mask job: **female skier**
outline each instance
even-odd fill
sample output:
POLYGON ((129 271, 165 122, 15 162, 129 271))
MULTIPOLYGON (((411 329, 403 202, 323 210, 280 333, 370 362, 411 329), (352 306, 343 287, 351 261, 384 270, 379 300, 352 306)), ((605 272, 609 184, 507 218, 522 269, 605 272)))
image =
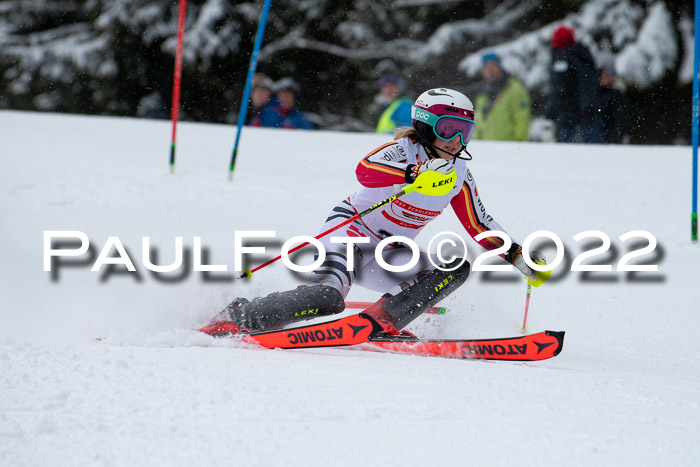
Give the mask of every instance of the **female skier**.
MULTIPOLYGON (((428 171, 456 175, 456 182, 448 195, 432 196, 413 191, 339 229, 333 236, 362 238, 365 243, 354 243, 348 259, 348 245, 341 243, 331 243, 331 234, 320 239, 326 250, 326 260, 313 273, 313 284, 252 300, 236 299, 222 311, 239 329, 256 332, 278 329, 297 321, 343 312, 345 306, 344 300, 354 282, 382 293, 384 297, 364 312, 378 320, 387 332, 396 333, 426 310, 450 294, 466 280, 470 270, 470 264, 466 259, 456 258, 448 265, 432 266, 427 253, 421 253, 418 263, 406 272, 399 274, 386 271, 375 260, 375 248, 382 239, 394 236, 403 236, 412 239, 450 204, 471 238, 489 230, 505 231, 485 210, 465 161, 472 159, 466 148, 475 127, 474 108, 471 101, 461 93, 450 89, 429 89, 418 97, 412 109, 412 127, 397 128, 394 140, 375 149, 362 159, 356 169, 356 177, 364 187, 339 203, 333 208, 322 229, 326 231, 394 194, 396 185, 411 184, 421 174, 428 171)), ((549 276, 537 273, 524 262, 520 245, 514 243, 502 257, 521 271, 533 285, 541 285, 549 276)), ((404 244, 392 243, 383 254, 390 264, 405 265, 413 258, 413 251, 404 244)), ((502 247, 504 242, 498 237, 488 237, 478 242, 482 247, 491 250, 502 247)), ((545 259, 536 252, 530 252, 532 260, 545 265, 545 259)))

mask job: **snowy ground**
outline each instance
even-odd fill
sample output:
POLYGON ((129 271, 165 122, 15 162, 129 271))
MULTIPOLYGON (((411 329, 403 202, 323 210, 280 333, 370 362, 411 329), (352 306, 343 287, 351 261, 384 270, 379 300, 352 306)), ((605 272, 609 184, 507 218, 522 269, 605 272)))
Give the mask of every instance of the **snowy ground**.
MULTIPOLYGON (((700 363, 695 353, 700 317, 699 280, 700 246, 689 243, 691 150, 686 147, 635 147, 473 142, 471 167, 488 210, 518 242, 535 230, 547 229, 561 237, 568 255, 549 283, 533 291, 529 322, 530 331, 567 330, 563 353, 554 359, 531 364, 446 360, 334 349, 272 352, 191 332, 235 296, 254 296, 295 286, 300 281, 279 263, 261 271, 250 281, 235 281, 233 267, 235 230, 276 230, 277 239, 266 242, 272 257, 283 241, 295 235, 316 234, 331 207, 359 186, 352 175, 358 159, 387 138, 380 135, 245 129, 233 184, 227 172, 235 129, 225 125, 180 124, 176 174, 168 174, 169 123, 143 120, 83 117, 3 111, 0 115, 0 211, 2 226, 0 285, 0 466, 282 465, 551 465, 700 465, 697 441, 700 431, 700 363), (577 233, 596 229, 611 236, 613 248, 597 262, 615 266, 624 254, 645 244, 619 241, 620 234, 641 228, 657 238, 658 248, 637 262, 660 265, 658 273, 586 273, 569 271, 573 258, 601 242, 572 240, 577 233), (46 230, 77 230, 89 236, 91 248, 86 256, 60 259, 51 272, 43 271, 43 235, 46 230), (113 235, 121 240, 138 272, 128 274, 122 266, 90 271, 101 250, 113 235), (176 237, 183 237, 186 263, 173 274, 152 274, 142 263, 142 237, 150 237, 156 265, 172 263, 176 237), (201 237, 204 264, 228 266, 228 272, 193 272, 194 237, 201 237)), ((517 274, 476 274, 446 302, 447 315, 420 318, 410 329, 424 337, 503 337, 519 334, 526 286, 517 274)), ((448 211, 419 238, 423 246, 440 231, 464 232, 448 211)), ((349 300, 375 300, 378 294, 354 288, 349 300)), ((471 258, 480 253, 470 240, 471 258)))

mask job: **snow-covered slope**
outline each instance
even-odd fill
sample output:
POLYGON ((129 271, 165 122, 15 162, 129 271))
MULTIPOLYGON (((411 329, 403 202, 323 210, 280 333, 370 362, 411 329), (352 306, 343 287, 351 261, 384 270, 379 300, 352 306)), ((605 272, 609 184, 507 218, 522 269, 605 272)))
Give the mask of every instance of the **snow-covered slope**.
MULTIPOLYGON (((234 280, 234 230, 276 230, 276 239, 258 240, 275 256, 282 242, 295 235, 316 234, 331 207, 359 186, 352 175, 358 159, 387 138, 380 135, 245 129, 233 183, 227 172, 235 129, 224 125, 180 124, 176 174, 168 174, 168 122, 42 114, 2 111, 0 115, 0 217, 2 221, 0 291, 0 465, 420 465, 699 465, 700 455, 694 447, 700 431, 700 364, 694 352, 700 325, 698 281, 700 246, 689 244, 690 148, 473 142, 471 167, 487 209, 519 243, 535 230, 550 230, 562 239, 567 255, 551 282, 532 292, 529 330, 567 330, 564 352, 553 360, 529 364, 445 360, 336 349, 272 352, 191 332, 235 296, 254 296, 293 287, 301 281, 279 263, 261 270, 249 281, 234 280), (622 242, 618 236, 640 228, 656 236, 658 247, 637 262, 659 264, 658 273, 571 273, 572 258, 600 243, 572 238, 581 231, 600 230, 612 239, 612 249, 596 259, 614 267, 635 241, 622 242), (44 231, 82 231, 89 237, 91 250, 80 258, 65 258, 48 273, 43 270, 44 231), (89 271, 110 237, 119 237, 137 271, 130 273, 120 266, 89 271), (152 274, 142 262, 142 237, 149 237, 156 265, 174 261, 176 236, 184 238, 184 266, 171 274, 152 274), (227 265, 228 272, 194 272, 195 236, 201 239, 204 265, 227 265)), ((475 274, 445 304, 448 314, 419 318, 409 329, 424 337, 502 337, 519 334, 526 288, 518 274, 475 274)), ((463 232, 452 212, 447 212, 418 238, 424 248, 433 235, 443 231, 463 232)), ((377 293, 356 288, 349 300, 375 300, 377 293)), ((470 258, 481 253, 469 239, 470 258)))

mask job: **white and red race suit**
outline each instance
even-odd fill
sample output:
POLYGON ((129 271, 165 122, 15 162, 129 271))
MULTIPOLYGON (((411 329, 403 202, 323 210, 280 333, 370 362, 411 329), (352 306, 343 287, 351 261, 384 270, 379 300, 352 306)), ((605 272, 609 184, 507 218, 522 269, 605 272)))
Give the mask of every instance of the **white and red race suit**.
MULTIPOLYGON (((324 263, 314 271, 313 282, 335 287, 346 297, 354 281, 364 287, 384 293, 396 293, 419 278, 421 274, 434 269, 426 253, 422 253, 417 265, 404 273, 390 273, 377 264, 374 254, 375 247, 383 239, 390 236, 403 236, 412 239, 450 204, 464 227, 472 238, 483 232, 491 230, 505 231, 486 211, 477 191, 474 179, 463 159, 452 159, 458 180, 452 191, 442 196, 429 196, 413 191, 391 202, 321 239, 327 255, 324 263), (353 250, 353 271, 348 270, 347 246, 342 243, 331 243, 331 237, 369 237, 370 243, 356 244, 353 250)), ((396 193, 395 185, 407 184, 406 176, 408 165, 418 165, 430 159, 422 145, 408 138, 401 138, 378 147, 363 158, 357 166, 356 175, 363 188, 351 195, 333 208, 321 231, 325 231, 396 193)), ((408 263, 413 254, 410 249, 400 245, 394 245, 384 251, 383 257, 389 264, 402 265, 408 263)), ((477 242, 486 249, 492 250, 503 246, 503 241, 497 237, 489 237, 477 242)))

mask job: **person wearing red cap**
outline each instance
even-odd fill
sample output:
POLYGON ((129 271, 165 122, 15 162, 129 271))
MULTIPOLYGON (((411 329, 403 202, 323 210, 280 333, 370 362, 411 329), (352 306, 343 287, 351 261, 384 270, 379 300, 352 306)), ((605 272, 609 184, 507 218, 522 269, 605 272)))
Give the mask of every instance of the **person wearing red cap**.
POLYGON ((552 46, 556 49, 563 49, 568 47, 572 45, 576 42, 574 30, 564 25, 561 25, 553 31, 552 38, 552 46))
POLYGON ((586 143, 602 143, 602 124, 600 118, 599 73, 589 49, 576 40, 574 30, 562 24, 554 30, 551 38, 552 50, 552 58, 550 68, 550 92, 545 115, 557 124, 557 141, 562 142, 580 141, 586 143))

